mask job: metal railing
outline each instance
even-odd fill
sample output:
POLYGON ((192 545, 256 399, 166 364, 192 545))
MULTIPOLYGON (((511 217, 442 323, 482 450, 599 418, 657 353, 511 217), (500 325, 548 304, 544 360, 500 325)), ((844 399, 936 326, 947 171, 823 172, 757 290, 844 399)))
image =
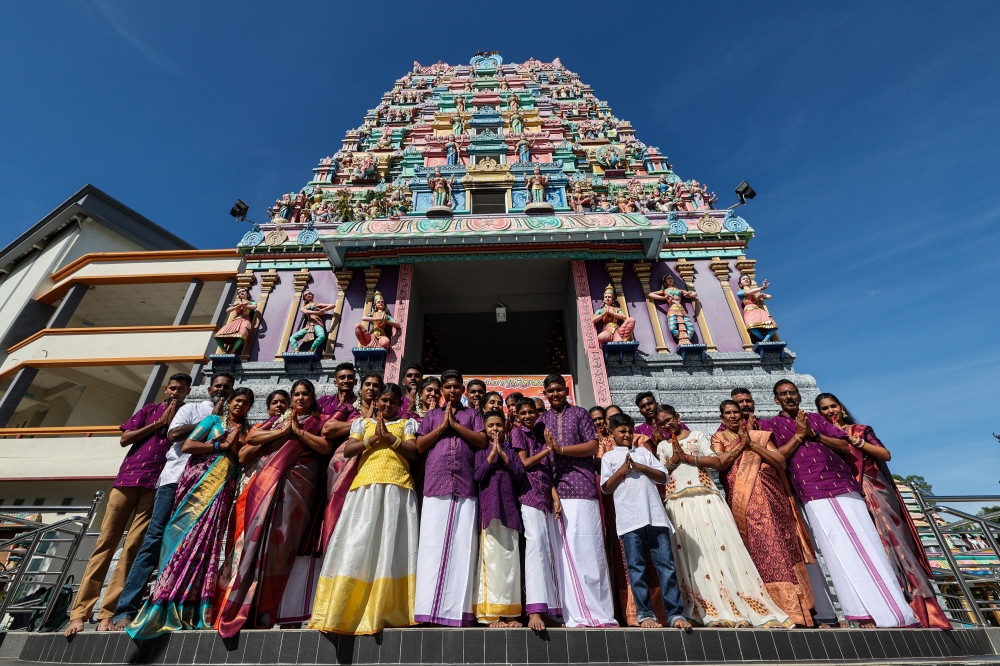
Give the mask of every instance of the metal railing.
POLYGON ((104 491, 96 491, 91 505, 73 506, 46 505, 38 506, 21 505, 14 507, 4 507, 4 511, 0 513, 0 521, 8 525, 22 526, 27 528, 12 538, 0 541, 0 551, 14 554, 22 559, 11 568, 0 567, 0 588, 6 592, 0 600, 0 623, 6 614, 30 614, 36 611, 43 611, 38 623, 38 630, 42 630, 48 621, 73 566, 81 541, 94 533, 88 531, 91 526, 104 495, 104 491), (36 599, 18 603, 21 588, 30 585, 41 585, 45 580, 55 577, 55 582, 47 603, 42 604, 36 599), (62 514, 74 512, 82 514, 60 519, 51 523, 41 523, 23 518, 25 514, 62 514), (39 559, 61 562, 57 569, 29 570, 31 563, 39 559), (64 555, 38 551, 42 543, 47 547, 51 544, 69 544, 64 555))
POLYGON ((940 553, 925 549, 930 557, 944 557, 950 571, 935 570, 935 580, 945 604, 942 609, 956 621, 981 626, 1000 626, 1000 528, 1000 512, 983 515, 973 515, 944 503, 1000 503, 1000 496, 988 495, 948 496, 926 496, 913 488, 913 494, 940 549, 940 553), (987 548, 977 547, 966 552, 953 550, 953 541, 961 540, 968 546, 968 537, 974 537, 986 544, 987 548), (939 524, 936 518, 945 515, 953 517, 953 521, 939 524), (980 557, 980 561, 969 561, 971 554, 980 557))

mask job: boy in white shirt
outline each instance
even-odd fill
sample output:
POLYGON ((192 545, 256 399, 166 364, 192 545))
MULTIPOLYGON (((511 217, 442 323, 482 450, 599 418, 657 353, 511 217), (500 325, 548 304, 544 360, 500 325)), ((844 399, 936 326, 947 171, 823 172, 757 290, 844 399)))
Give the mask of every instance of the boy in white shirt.
POLYGON ((692 626, 685 618, 671 548, 670 534, 674 531, 655 485, 667 483, 668 471, 651 452, 642 448, 633 448, 634 422, 628 414, 620 413, 611 417, 608 426, 615 441, 615 448, 604 454, 601 460, 601 485, 603 493, 614 495, 617 530, 622 542, 637 612, 637 618, 642 628, 660 628, 653 611, 649 588, 646 578, 646 549, 648 548, 659 577, 663 604, 669 627, 686 629, 692 626))

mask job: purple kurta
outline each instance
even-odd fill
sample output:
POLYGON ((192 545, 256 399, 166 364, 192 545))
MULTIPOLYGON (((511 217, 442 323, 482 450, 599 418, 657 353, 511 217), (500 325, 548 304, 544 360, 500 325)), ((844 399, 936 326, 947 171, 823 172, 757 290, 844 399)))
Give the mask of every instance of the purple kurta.
POLYGON ((641 434, 647 436, 651 441, 653 438, 653 432, 652 425, 647 422, 634 426, 634 434, 641 434))
MULTIPOLYGON (((830 498, 854 492, 862 493, 861 485, 853 478, 850 466, 834 451, 817 440, 806 440, 798 448, 789 462, 787 471, 796 494, 802 502, 830 498)), ((762 429, 773 433, 778 447, 785 446, 796 434, 796 421, 783 412, 777 416, 759 421, 762 429)), ((845 438, 845 433, 828 422, 818 413, 807 413, 809 424, 817 434, 835 438, 845 438)))
POLYGON ((318 407, 323 414, 327 416, 331 416, 338 411, 342 412, 343 418, 336 419, 347 423, 360 415, 354 406, 352 402, 341 404, 339 397, 339 393, 336 394, 320 396, 316 401, 318 407))
POLYGON ((475 479, 479 486, 479 506, 482 529, 486 529, 494 519, 499 519, 504 526, 512 530, 523 532, 523 527, 517 501, 517 490, 526 480, 525 473, 519 457, 509 444, 504 444, 503 448, 509 460, 508 464, 504 463, 502 457, 498 455, 491 465, 488 461, 490 448, 475 451, 475 479))
MULTIPOLYGON (((595 499, 599 497, 593 456, 579 457, 556 455, 554 463, 556 487, 560 497, 566 499, 595 499)), ((545 412, 539 419, 553 435, 558 443, 563 446, 570 446, 597 440, 596 429, 586 409, 573 405, 567 405, 560 413, 552 409, 545 412)))
MULTIPOLYGON (((535 466, 526 470, 521 466, 526 478, 526 484, 522 487, 523 491, 519 497, 520 503, 538 510, 551 513, 553 509, 553 502, 551 491, 553 483, 554 469, 551 455, 544 458, 535 466)), ((536 454, 546 447, 543 432, 545 427, 537 423, 532 430, 520 425, 515 426, 511 432, 511 446, 514 451, 524 450, 529 458, 536 454)))
MULTIPOLYGON (((156 482, 166 462, 166 453, 172 445, 167 438, 167 426, 158 429, 144 439, 132 444, 127 453, 113 485, 117 487, 137 487, 151 489, 156 488, 156 482)), ((120 427, 123 433, 140 429, 152 424, 163 415, 166 409, 166 402, 146 404, 120 427)))
MULTIPOLYGON (((454 429, 448 428, 427 453, 423 473, 423 497, 435 497, 453 495, 457 497, 476 498, 478 494, 475 479, 475 453, 477 448, 463 440, 454 429)), ((475 432, 484 432, 484 423, 481 415, 477 410, 460 405, 453 409, 453 418, 461 425, 475 432)), ((445 410, 440 407, 427 413, 420 424, 418 435, 423 436, 438 428, 444 421, 445 410)))

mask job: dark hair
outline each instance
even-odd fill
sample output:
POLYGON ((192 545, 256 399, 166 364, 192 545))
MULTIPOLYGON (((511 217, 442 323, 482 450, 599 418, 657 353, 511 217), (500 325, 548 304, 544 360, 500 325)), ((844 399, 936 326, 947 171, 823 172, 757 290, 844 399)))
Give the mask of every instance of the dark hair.
POLYGON ((551 384, 556 383, 561 385, 565 387, 566 383, 564 377, 560 374, 550 374, 544 378, 543 383, 543 389, 548 387, 551 384))
POLYGON ((439 389, 441 385, 441 381, 438 377, 430 376, 422 379, 418 389, 421 393, 425 387, 433 383, 438 385, 439 389))
POLYGON ((474 385, 478 385, 482 387, 485 393, 487 391, 487 387, 486 383, 482 380, 478 379, 471 379, 466 386, 466 390, 470 389, 474 385))
POLYGON ((499 392, 495 391, 489 391, 484 395, 483 400, 484 404, 488 401, 491 396, 496 396, 500 398, 503 404, 503 396, 499 392))
POLYGON ((600 406, 595 406, 590 409, 588 413, 592 415, 595 411, 600 413, 603 416, 607 415, 606 414, 606 409, 600 406))
POLYGON ((393 394, 397 399, 402 400, 403 392, 400 386, 395 383, 390 382, 383 384, 377 396, 385 395, 383 394, 389 393, 393 394))
POLYGON ((785 384, 791 384, 798 392, 798 388, 795 383, 788 379, 782 379, 774 384, 773 389, 773 393, 776 398, 778 394, 778 388, 785 384))
POLYGON ((424 372, 421 365, 415 362, 410 362, 405 365, 402 371, 403 375, 410 369, 416 369, 422 376, 424 372))
MULTIPOLYGON (((228 405, 232 403, 237 398, 241 396, 247 396, 249 399, 249 407, 252 407, 254 400, 254 392, 248 387, 239 387, 234 390, 226 400, 227 412, 228 410, 228 405)), ((248 411, 238 423, 244 424, 249 413, 249 408, 248 411)))
POLYGON ((515 404, 515 409, 517 403, 524 398, 523 394, 519 392, 514 392, 505 397, 505 401, 510 400, 514 400, 515 404))
POLYGON ((612 416, 609 421, 608 426, 613 430, 620 426, 625 425, 631 428, 634 428, 634 421, 631 416, 623 412, 612 416))
POLYGON ((484 423, 491 418, 499 418, 503 424, 506 420, 504 413, 500 410, 493 410, 488 412, 483 415, 483 419, 484 423))
POLYGON ((289 393, 282 389, 277 389, 268 394, 266 401, 266 406, 269 407, 271 403, 275 396, 281 395, 290 403, 291 398, 289 393))
POLYGON ((657 409, 657 413, 664 413, 668 414, 672 416, 677 416, 678 412, 671 405, 663 404, 659 404, 657 409))
POLYGON ((296 387, 303 386, 308 390, 311 398, 311 406, 309 411, 311 415, 319 418, 321 412, 317 403, 316 393, 314 384, 310 380, 302 378, 295 381, 292 385, 289 393, 294 395, 296 387))
POLYGON ((820 401, 824 399, 828 399, 833 401, 839 405, 842 409, 844 422, 849 425, 857 424, 854 418, 847 408, 843 404, 833 393, 820 393, 815 400, 815 404, 818 411, 820 401))
POLYGON ((614 409, 618 411, 618 413, 623 413, 624 411, 621 407, 616 404, 612 404, 604 408, 605 416, 607 416, 607 412, 611 410, 612 409, 614 409))
POLYGON ((541 411, 545 411, 545 403, 543 399, 539 397, 535 397, 532 399, 534 403, 535 401, 536 408, 541 411))
POLYGON ((537 411, 537 406, 533 399, 523 397, 517 401, 515 405, 515 412, 519 413, 521 408, 524 406, 529 405, 537 411))
POLYGON ((225 372, 218 372, 213 374, 211 380, 210 385, 214 382, 216 378, 220 377, 224 377, 229 379, 231 384, 235 385, 235 379, 231 373, 225 372))
POLYGON ((748 388, 742 387, 732 388, 730 395, 733 397, 744 394, 752 396, 751 392, 748 388))
POLYGON ((342 362, 335 367, 334 372, 334 377, 338 374, 343 370, 348 370, 356 374, 356 370, 354 364, 351 362, 342 362))
POLYGON ((638 407, 641 402, 647 398, 651 398, 656 402, 654 394, 650 391, 646 391, 638 394, 635 398, 635 405, 638 407))
POLYGON ((373 377, 378 379, 380 387, 384 384, 383 379, 381 375, 375 372, 369 372, 361 377, 361 381, 359 383, 363 385, 366 380, 373 377))
POLYGON ((176 373, 169 378, 168 383, 172 382, 183 383, 190 387, 192 383, 192 377, 185 373, 176 373))
POLYGON ((451 379, 455 379, 460 383, 464 383, 464 379, 461 373, 454 369, 449 369, 441 373, 440 377, 442 385, 451 379))
POLYGON ((722 401, 719 406, 720 410, 720 414, 724 413, 725 408, 728 404, 734 406, 738 410, 740 410, 740 406, 737 402, 733 400, 728 399, 722 401))

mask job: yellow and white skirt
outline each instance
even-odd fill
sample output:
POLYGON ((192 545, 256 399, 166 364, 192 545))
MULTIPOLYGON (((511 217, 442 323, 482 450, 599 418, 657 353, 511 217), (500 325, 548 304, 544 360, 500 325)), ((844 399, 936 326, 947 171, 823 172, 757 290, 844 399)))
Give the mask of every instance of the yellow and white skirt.
POLYGON ((386 627, 405 627, 414 625, 414 609, 418 540, 419 532, 415 494, 413 490, 390 484, 371 484, 350 491, 327 549, 321 572, 308 628, 342 634, 374 634, 386 627))
POLYGON ((502 617, 517 617, 521 615, 521 594, 520 533, 504 526, 499 519, 494 519, 486 529, 481 532, 480 543, 480 561, 476 571, 476 583, 477 597, 474 610, 477 620, 488 623, 497 621, 502 617))

